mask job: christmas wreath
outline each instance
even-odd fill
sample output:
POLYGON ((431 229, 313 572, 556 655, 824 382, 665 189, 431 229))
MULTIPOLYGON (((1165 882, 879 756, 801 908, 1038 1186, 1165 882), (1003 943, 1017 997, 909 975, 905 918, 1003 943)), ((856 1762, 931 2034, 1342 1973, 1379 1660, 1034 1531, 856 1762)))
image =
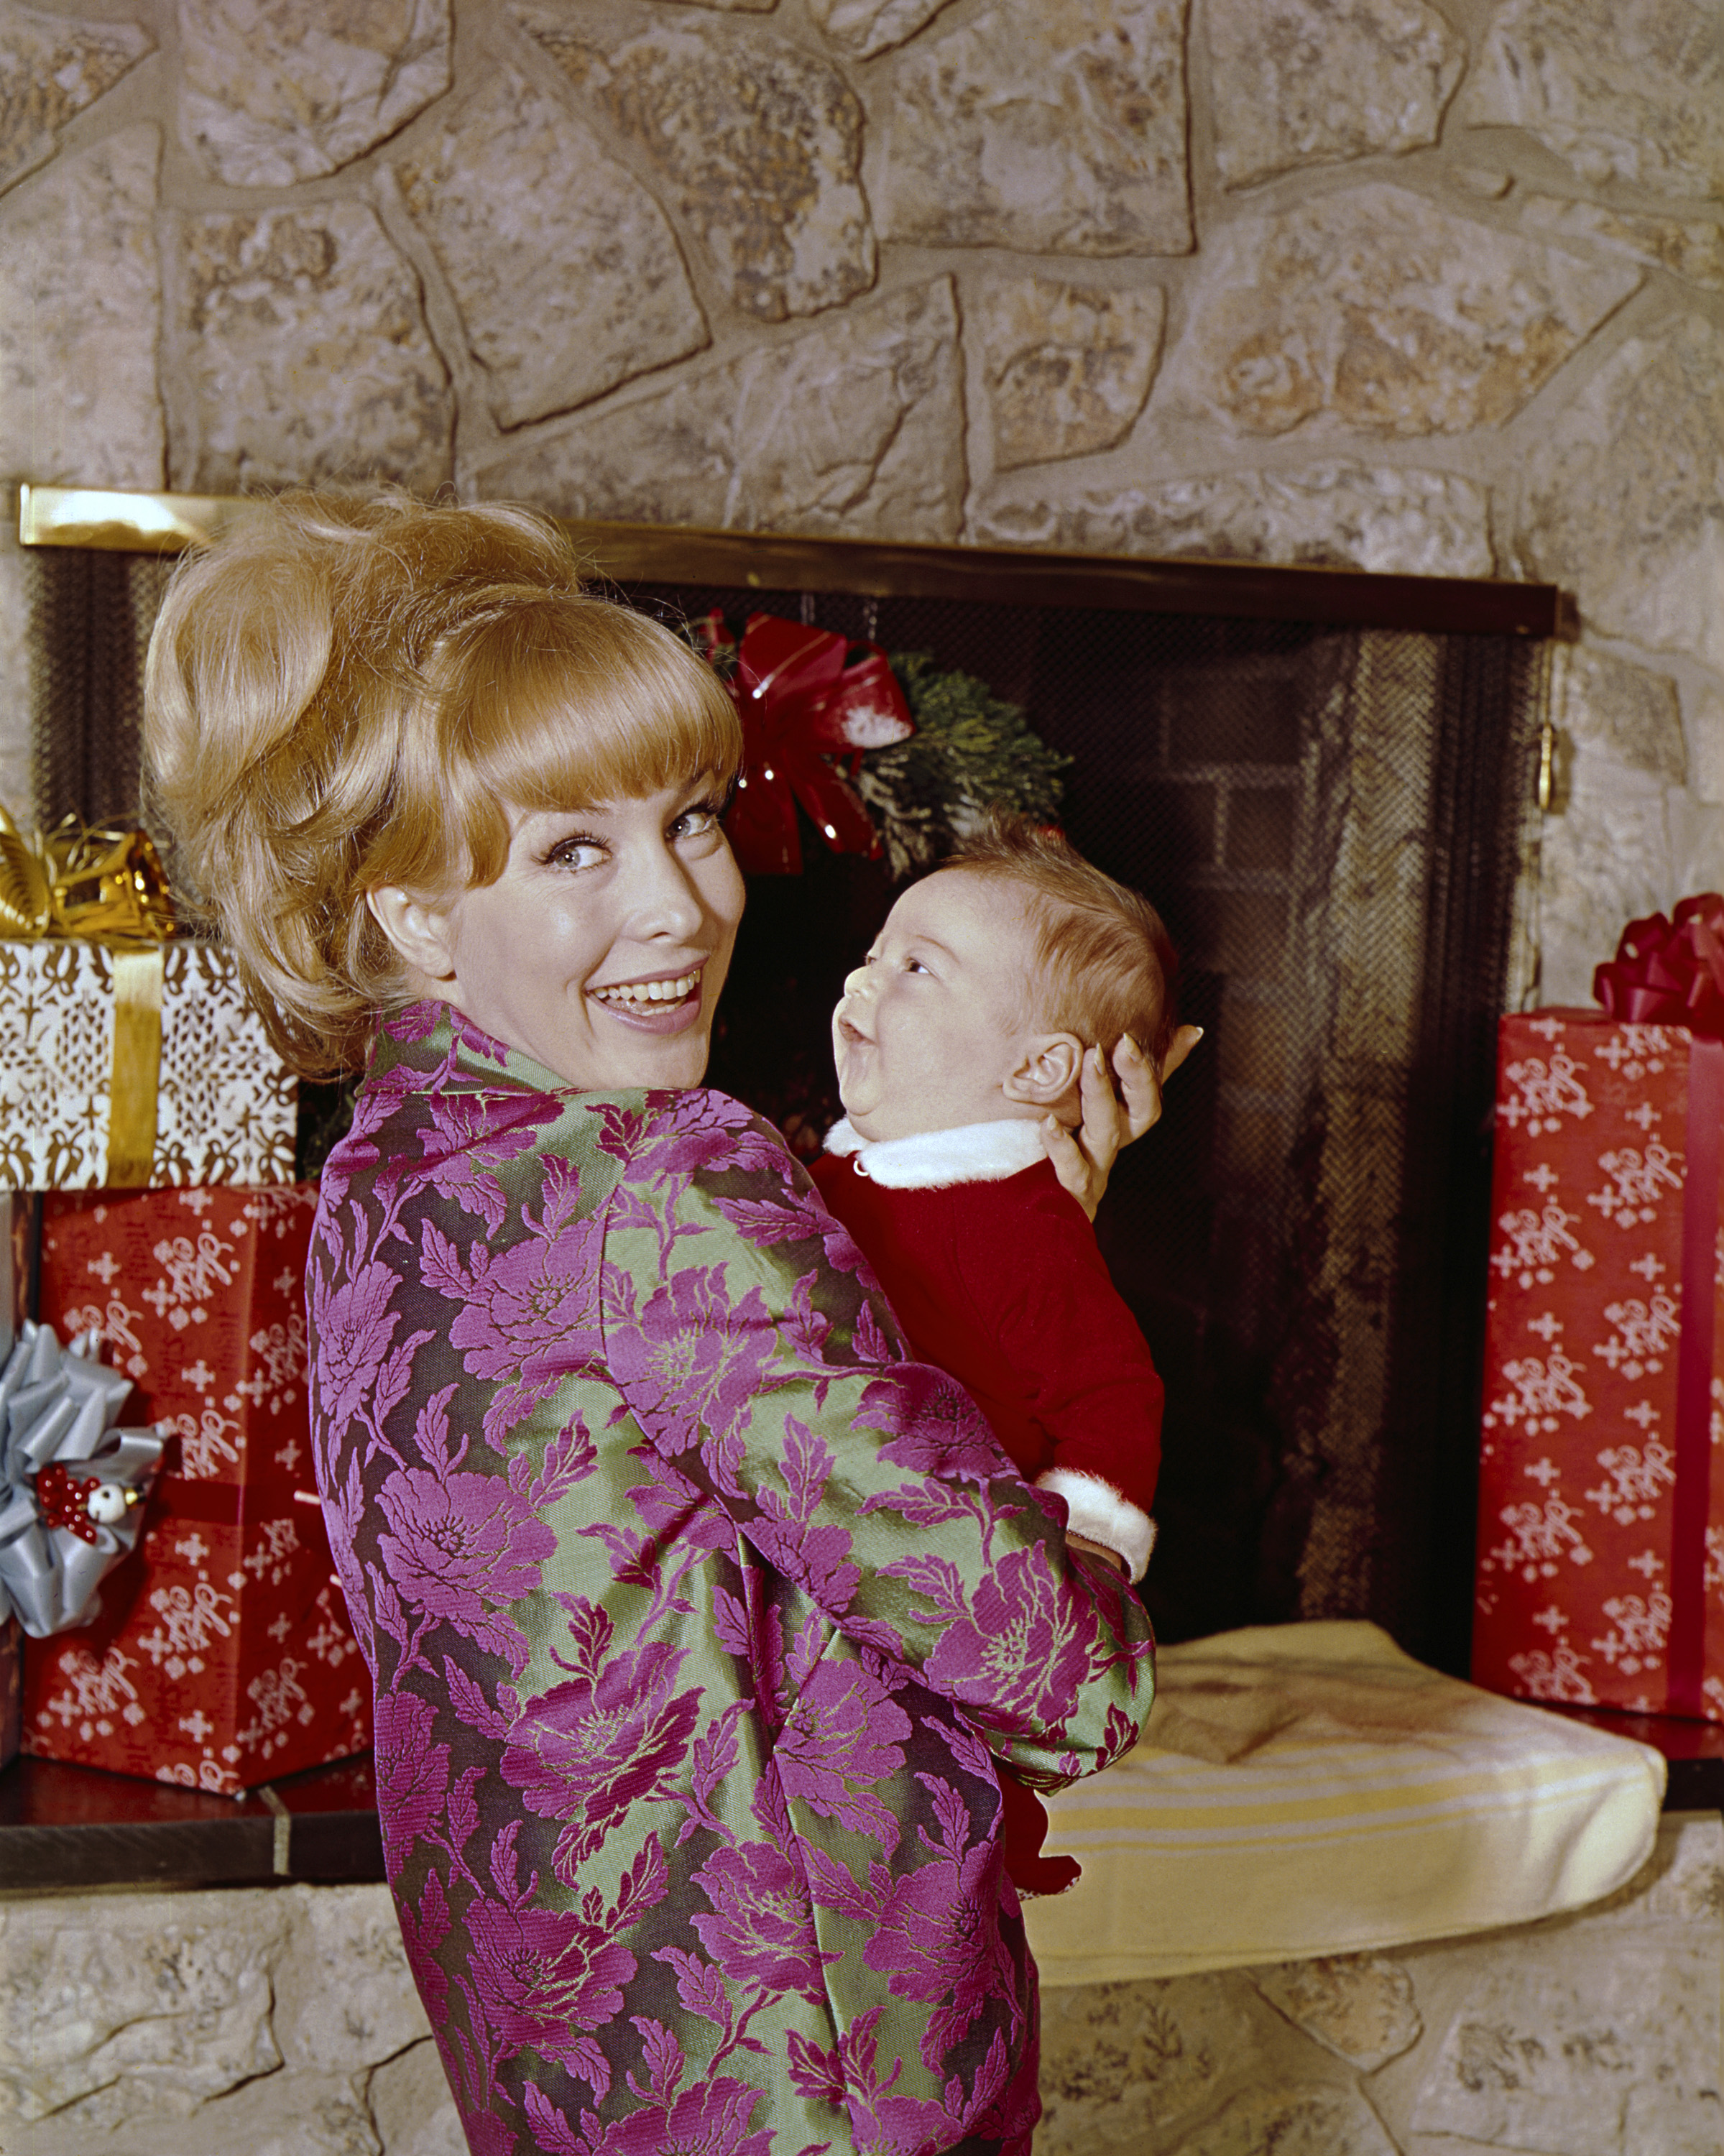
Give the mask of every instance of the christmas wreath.
POLYGON ((832 850, 885 856, 893 880, 900 880, 943 859, 988 808, 998 805, 1050 822, 1057 817, 1067 758, 1049 747, 1030 727, 1022 711, 961 670, 941 668, 930 653, 886 654, 879 645, 766 614, 750 616, 740 641, 716 612, 690 625, 690 638, 728 685, 744 725, 744 770, 727 828, 741 865, 754 874, 801 872, 798 805, 832 850))

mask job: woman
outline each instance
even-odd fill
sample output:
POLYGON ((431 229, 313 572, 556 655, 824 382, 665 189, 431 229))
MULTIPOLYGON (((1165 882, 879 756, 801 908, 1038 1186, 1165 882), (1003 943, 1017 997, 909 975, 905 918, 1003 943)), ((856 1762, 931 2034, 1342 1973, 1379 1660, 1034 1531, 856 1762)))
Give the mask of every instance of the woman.
POLYGON ((376 1685, 378 1787, 388 1874, 415 1974, 475 2152, 989 2151, 1025 2145, 1037 2114, 1034 1971, 999 1856, 998 1762, 1045 1789, 1101 1768, 1132 1743, 1152 1698, 1147 1623, 1106 1566, 1067 1555, 1060 1510, 1013 1476, 966 1394, 905 1353, 870 1275, 769 1125, 699 1084, 743 896, 718 820, 741 750, 730 701, 700 661, 656 624, 582 593, 566 544, 526 512, 300 501, 259 516, 176 583, 155 635, 147 681, 149 758, 191 880, 205 891, 285 1053, 305 1072, 349 1066, 376 1038, 352 1131, 326 1167, 308 1282, 317 1463, 336 1560, 376 1685))

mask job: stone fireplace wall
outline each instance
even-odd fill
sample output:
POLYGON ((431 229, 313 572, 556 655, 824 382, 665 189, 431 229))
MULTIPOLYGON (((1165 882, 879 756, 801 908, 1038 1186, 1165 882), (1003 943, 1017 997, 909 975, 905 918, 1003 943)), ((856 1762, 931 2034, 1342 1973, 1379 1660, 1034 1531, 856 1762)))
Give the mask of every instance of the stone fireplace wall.
MULTIPOLYGON (((54 14, 0 0, 0 478, 203 490, 376 475, 580 515, 766 530, 1551 578, 1578 594, 1583 633, 1559 664, 1557 785, 1527 909, 1543 1001, 1580 1000, 1624 918, 1724 880, 1724 38, 1714 0, 100 0, 54 14)), ((0 800, 28 802, 27 578, 17 551, 0 552, 0 800)))

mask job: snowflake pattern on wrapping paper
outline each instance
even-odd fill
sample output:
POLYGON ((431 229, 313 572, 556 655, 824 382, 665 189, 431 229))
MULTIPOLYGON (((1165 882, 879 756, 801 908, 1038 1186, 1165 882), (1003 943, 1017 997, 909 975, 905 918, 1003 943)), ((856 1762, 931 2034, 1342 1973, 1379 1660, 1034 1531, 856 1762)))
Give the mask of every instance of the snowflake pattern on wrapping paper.
POLYGON ((1629 1086, 1639 1085, 1648 1075, 1659 1075, 1665 1071, 1669 1059, 1682 1052, 1686 1045, 1683 1034, 1677 1029, 1658 1025, 1625 1024, 1613 1029, 1614 1037, 1593 1048, 1593 1055, 1629 1086))
POLYGON ((1665 1355, 1673 1350, 1680 1330, 1679 1305, 1672 1296, 1655 1291, 1646 1301, 1633 1298, 1607 1304, 1603 1315, 1612 1328, 1612 1338, 1593 1347, 1592 1353, 1607 1363, 1609 1368, 1631 1381, 1663 1371, 1665 1355))
POLYGON ((1593 1704, 1598 1697, 1583 1667, 1583 1659, 1567 1643, 1559 1643, 1550 1650, 1535 1649, 1510 1657, 1510 1666, 1520 1679, 1525 1695, 1535 1700, 1575 1704, 1593 1704))
POLYGON ((1560 1129, 1564 1115, 1577 1122, 1593 1113, 1593 1105, 1580 1079, 1580 1065, 1559 1049, 1552 1054, 1547 1062, 1536 1057, 1507 1065, 1503 1075, 1515 1091, 1513 1096, 1499 1099, 1496 1113, 1510 1130, 1518 1130, 1523 1122, 1530 1137, 1560 1129))
POLYGON ((1631 1445, 1607 1449, 1596 1455, 1598 1464, 1606 1470, 1607 1481, 1584 1492, 1585 1497, 1622 1526, 1655 1518, 1662 1492, 1675 1488, 1674 1457, 1668 1449, 1655 1440, 1649 1440, 1642 1450, 1631 1445))
POLYGON ((1578 1420, 1591 1414, 1592 1406, 1578 1381, 1580 1368, 1556 1347, 1545 1359, 1530 1356, 1503 1364, 1502 1375, 1508 1379, 1514 1391, 1490 1402, 1485 1415, 1485 1427, 1523 1424, 1527 1434, 1557 1431, 1562 1427, 1561 1418, 1565 1415, 1578 1420))
POLYGON ((1611 1620, 1611 1628, 1603 1638, 1593 1639, 1591 1644, 1612 1668, 1619 1668, 1624 1676, 1632 1676, 1661 1667, 1673 1609, 1670 1595, 1655 1588, 1644 1597, 1631 1594, 1609 1598, 1603 1604, 1603 1614, 1611 1620))
POLYGON ((1600 1154, 1597 1163, 1609 1179, 1606 1188, 1588 1194, 1585 1201, 1615 1227, 1623 1229, 1647 1226, 1658 1219, 1660 1204, 1671 1194, 1682 1191, 1682 1177, 1676 1168, 1681 1157, 1655 1140, 1643 1149, 1626 1146, 1600 1154))
POLYGON ((424 1006, 387 1028, 348 1138, 331 1155, 308 1276, 314 1451, 334 1557, 377 1681, 377 1773, 387 1864, 410 1963, 475 2149, 509 2156, 801 2156, 820 2147, 916 2153, 1027 2136, 1036 2118, 1034 1969, 1000 1854, 998 1760, 1054 1788, 1117 1757, 1150 1706, 1147 1625, 1123 1584, 1052 1560, 1059 1531, 951 1380, 909 1361, 872 1279, 771 1129, 719 1094, 572 1096, 531 1063, 424 1006))
POLYGON ((1570 1232, 1580 1221, 1553 1199, 1547 1201, 1540 1213, 1526 1207, 1501 1215, 1497 1225, 1508 1241, 1492 1252, 1490 1263, 1501 1276, 1517 1278, 1521 1289, 1530 1289, 1534 1283, 1548 1286, 1557 1278, 1556 1268, 1565 1254, 1577 1270, 1588 1270, 1593 1262, 1591 1255, 1570 1232))
POLYGON ((1557 1577, 1562 1558, 1577 1566, 1590 1563, 1593 1554, 1574 1522, 1581 1517, 1560 1497, 1552 1496, 1540 1502, 1530 1502, 1502 1508, 1497 1517, 1511 1531, 1511 1539, 1489 1550, 1490 1561, 1508 1571, 1517 1572, 1526 1582, 1557 1577))

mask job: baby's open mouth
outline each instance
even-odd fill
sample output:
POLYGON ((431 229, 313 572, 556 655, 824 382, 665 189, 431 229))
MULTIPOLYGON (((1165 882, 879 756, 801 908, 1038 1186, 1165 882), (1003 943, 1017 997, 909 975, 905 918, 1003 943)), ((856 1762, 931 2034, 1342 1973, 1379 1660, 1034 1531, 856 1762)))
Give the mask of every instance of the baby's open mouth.
POLYGON ((618 1009, 634 1010, 671 1006, 684 1001, 698 988, 703 968, 698 967, 683 974, 650 980, 611 984, 590 989, 587 992, 597 1000, 618 1009))

